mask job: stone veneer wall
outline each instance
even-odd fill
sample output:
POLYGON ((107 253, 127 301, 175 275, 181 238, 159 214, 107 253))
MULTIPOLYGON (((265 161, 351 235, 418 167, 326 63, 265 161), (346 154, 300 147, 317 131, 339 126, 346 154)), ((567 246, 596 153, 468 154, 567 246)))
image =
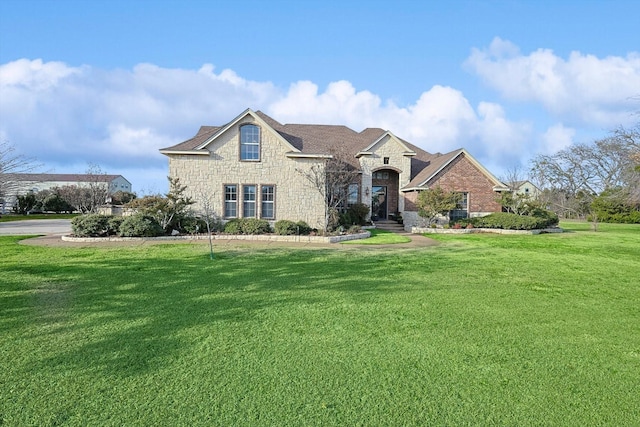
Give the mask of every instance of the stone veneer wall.
MULTIPOLYGON (((372 177, 373 171, 392 168, 399 170, 398 179, 398 185, 400 189, 410 182, 411 166, 411 156, 404 155, 404 149, 393 139, 388 136, 372 148, 373 155, 364 155, 360 157, 360 162, 363 173, 362 180, 363 192, 368 188, 371 195, 372 177), (384 157, 389 157, 389 164, 384 165, 384 157)), ((399 197, 397 210, 401 212, 405 210, 404 203, 404 198, 399 197)), ((371 207, 371 196, 363 196, 363 202, 371 207)))
POLYGON ((260 207, 260 185, 273 185, 275 189, 275 221, 285 219, 296 221, 303 220, 313 227, 322 228, 324 223, 324 205, 321 195, 304 177, 300 171, 307 171, 319 161, 315 159, 292 159, 286 157, 286 153, 292 151, 291 147, 280 141, 276 135, 263 128, 261 130, 261 161, 239 161, 239 128, 241 124, 248 123, 256 124, 251 117, 247 117, 218 138, 206 148, 211 152, 208 156, 202 155, 169 155, 169 176, 180 178, 180 182, 187 187, 186 193, 196 201, 194 208, 199 209, 203 200, 208 199, 217 215, 221 217, 224 213, 224 184, 238 184, 238 213, 242 216, 242 185, 258 185, 256 205, 259 213, 260 207))

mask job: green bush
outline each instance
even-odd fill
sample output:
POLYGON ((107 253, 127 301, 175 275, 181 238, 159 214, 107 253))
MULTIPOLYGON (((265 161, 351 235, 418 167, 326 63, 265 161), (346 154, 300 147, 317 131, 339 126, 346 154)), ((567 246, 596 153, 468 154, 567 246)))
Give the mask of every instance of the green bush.
POLYGON ((265 220, 256 218, 242 218, 240 222, 242 235, 243 234, 255 235, 260 234, 266 234, 271 232, 271 228, 269 222, 265 220))
POLYGON ((125 218, 120 227, 120 235, 123 237, 156 237, 164 234, 164 231, 158 222, 151 216, 139 213, 125 218))
POLYGON ((110 216, 107 221, 107 227, 106 231, 107 235, 115 235, 119 234, 121 225, 124 221, 126 217, 118 216, 110 216))
POLYGON ((538 216, 526 216, 503 212, 495 213, 482 217, 469 218, 456 221, 454 226, 467 227, 470 223, 473 227, 486 228, 504 229, 513 230, 529 230, 546 228, 557 224, 558 220, 557 216, 550 212, 544 211, 548 213, 539 213, 538 216))
POLYGON ((289 220, 280 220, 275 223, 274 228, 275 233, 279 235, 307 235, 311 233, 312 229, 305 221, 298 221, 297 223, 289 220))
POLYGON ((224 228, 224 232, 228 234, 241 234, 241 228, 240 219, 236 218, 231 220, 230 220, 225 224, 224 228))
POLYGON ((274 230, 276 234, 281 235, 297 235, 297 226, 295 222, 288 220, 278 220, 274 225, 274 230))
POLYGON ((298 233, 301 235, 308 235, 314 230, 304 221, 299 221, 295 224, 298 228, 298 233))
POLYGON ((182 218, 180 222, 178 231, 190 234, 203 233, 207 233, 207 225, 205 221, 195 216, 190 215, 182 218))
POLYGON ((361 203, 356 203, 349 207, 348 212, 352 220, 352 224, 359 225, 365 225, 367 216, 369 214, 370 208, 367 204, 361 203))
POLYGON ((110 216, 98 214, 88 214, 86 215, 82 215, 72 218, 71 223, 72 231, 75 236, 82 237, 102 237, 108 234, 109 227, 108 223, 110 216))
POLYGON ((263 234, 271 233, 271 228, 268 221, 256 218, 236 218, 227 222, 224 227, 224 232, 230 234, 248 234, 252 235, 263 234))

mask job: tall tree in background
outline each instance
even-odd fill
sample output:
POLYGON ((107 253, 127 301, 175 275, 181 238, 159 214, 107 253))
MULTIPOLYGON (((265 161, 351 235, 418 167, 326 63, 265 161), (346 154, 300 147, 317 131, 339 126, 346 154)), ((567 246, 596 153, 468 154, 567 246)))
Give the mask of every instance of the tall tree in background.
POLYGON ((640 124, 630 129, 620 128, 612 132, 608 137, 598 140, 591 144, 578 144, 571 146, 552 155, 540 155, 533 159, 531 167, 531 174, 536 177, 545 194, 555 196, 548 199, 552 209, 564 216, 572 212, 582 217, 586 213, 579 208, 589 205, 603 191, 614 192, 617 197, 622 197, 630 203, 638 203, 640 199, 640 172, 637 167, 640 150, 640 124))

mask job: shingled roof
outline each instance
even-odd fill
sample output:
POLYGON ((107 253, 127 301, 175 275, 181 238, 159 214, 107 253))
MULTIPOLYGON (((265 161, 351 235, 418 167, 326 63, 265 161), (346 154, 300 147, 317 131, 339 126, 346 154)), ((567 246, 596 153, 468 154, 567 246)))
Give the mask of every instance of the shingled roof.
POLYGON ((12 178, 16 181, 27 182, 110 182, 122 175, 91 174, 47 174, 43 173, 41 174, 11 174, 12 178))
MULTIPOLYGON (((356 154, 367 148, 388 132, 380 128, 367 128, 359 133, 343 125, 289 124, 282 124, 261 111, 253 113, 262 120, 292 146, 302 154, 313 155, 329 155, 336 152, 345 151, 353 156, 353 166, 359 166, 356 154)), ((458 154, 460 150, 443 155, 439 154, 432 154, 402 139, 398 138, 409 149, 416 154, 411 158, 411 176, 412 184, 419 181, 421 177, 428 177, 458 154)), ((198 152, 204 150, 203 145, 217 133, 231 125, 233 121, 221 126, 202 126, 194 137, 174 146, 162 149, 161 152, 198 152)))

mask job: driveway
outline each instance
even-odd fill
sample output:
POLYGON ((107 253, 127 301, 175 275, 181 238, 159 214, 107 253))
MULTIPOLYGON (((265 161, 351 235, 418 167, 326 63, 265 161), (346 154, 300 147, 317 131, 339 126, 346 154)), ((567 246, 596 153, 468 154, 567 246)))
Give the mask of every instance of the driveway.
POLYGON ((0 235, 62 235, 71 233, 71 229, 70 220, 64 219, 43 219, 41 220, 29 220, 23 221, 1 222, 0 225, 0 235))

